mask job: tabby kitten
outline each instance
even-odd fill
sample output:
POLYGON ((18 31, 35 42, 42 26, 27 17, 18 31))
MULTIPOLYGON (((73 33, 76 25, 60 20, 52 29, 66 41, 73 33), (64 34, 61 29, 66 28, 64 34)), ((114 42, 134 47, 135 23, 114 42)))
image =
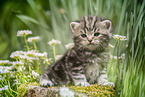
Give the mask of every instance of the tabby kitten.
POLYGON ((71 22, 70 25, 72 31, 72 35, 74 42, 74 47, 66 52, 62 58, 49 66, 43 75, 41 75, 40 82, 41 85, 44 86, 63 85, 73 84, 76 85, 88 86, 91 84, 96 83, 103 84, 110 83, 111 85, 115 85, 112 83, 107 81, 106 67, 109 56, 108 48, 109 41, 111 38, 112 34, 111 30, 112 28, 112 24, 110 20, 104 20, 99 17, 93 16, 85 16, 80 19, 80 20, 75 22, 71 22))

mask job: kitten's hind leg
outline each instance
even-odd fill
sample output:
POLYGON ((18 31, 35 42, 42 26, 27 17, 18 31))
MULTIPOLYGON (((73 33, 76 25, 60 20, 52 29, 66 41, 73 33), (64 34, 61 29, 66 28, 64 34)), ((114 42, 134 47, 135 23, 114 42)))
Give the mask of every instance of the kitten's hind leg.
POLYGON ((49 87, 54 86, 54 83, 51 81, 50 81, 47 74, 43 74, 42 76, 41 74, 40 81, 40 85, 43 86, 51 86, 49 87))

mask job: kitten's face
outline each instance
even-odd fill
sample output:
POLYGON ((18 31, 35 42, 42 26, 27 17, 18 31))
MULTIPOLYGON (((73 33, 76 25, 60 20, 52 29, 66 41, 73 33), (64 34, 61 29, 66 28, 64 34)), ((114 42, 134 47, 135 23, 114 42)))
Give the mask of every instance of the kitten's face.
POLYGON ((100 20, 95 16, 94 17, 90 16, 86 16, 84 17, 79 21, 81 22, 73 22, 69 25, 71 25, 71 28, 73 33, 73 37, 75 44, 84 48, 92 51, 93 50, 101 50, 105 48, 107 46, 108 46, 109 41, 112 35, 111 31, 111 27, 112 27, 111 21, 107 20, 102 21, 100 20))

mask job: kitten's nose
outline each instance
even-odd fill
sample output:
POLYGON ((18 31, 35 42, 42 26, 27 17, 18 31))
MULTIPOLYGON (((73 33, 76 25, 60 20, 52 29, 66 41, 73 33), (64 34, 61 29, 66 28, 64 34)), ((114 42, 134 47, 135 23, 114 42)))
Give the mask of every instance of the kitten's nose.
POLYGON ((87 38, 90 43, 92 42, 92 36, 90 35, 89 34, 87 38))
POLYGON ((87 40, 91 43, 93 41, 91 40, 87 40))

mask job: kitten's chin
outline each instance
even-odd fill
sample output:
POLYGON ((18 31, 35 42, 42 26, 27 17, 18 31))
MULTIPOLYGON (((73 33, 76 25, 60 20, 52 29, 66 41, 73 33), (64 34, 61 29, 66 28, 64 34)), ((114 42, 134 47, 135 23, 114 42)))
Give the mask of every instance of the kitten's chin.
POLYGON ((93 51, 97 49, 97 46, 91 45, 87 45, 85 48, 88 50, 93 51))

